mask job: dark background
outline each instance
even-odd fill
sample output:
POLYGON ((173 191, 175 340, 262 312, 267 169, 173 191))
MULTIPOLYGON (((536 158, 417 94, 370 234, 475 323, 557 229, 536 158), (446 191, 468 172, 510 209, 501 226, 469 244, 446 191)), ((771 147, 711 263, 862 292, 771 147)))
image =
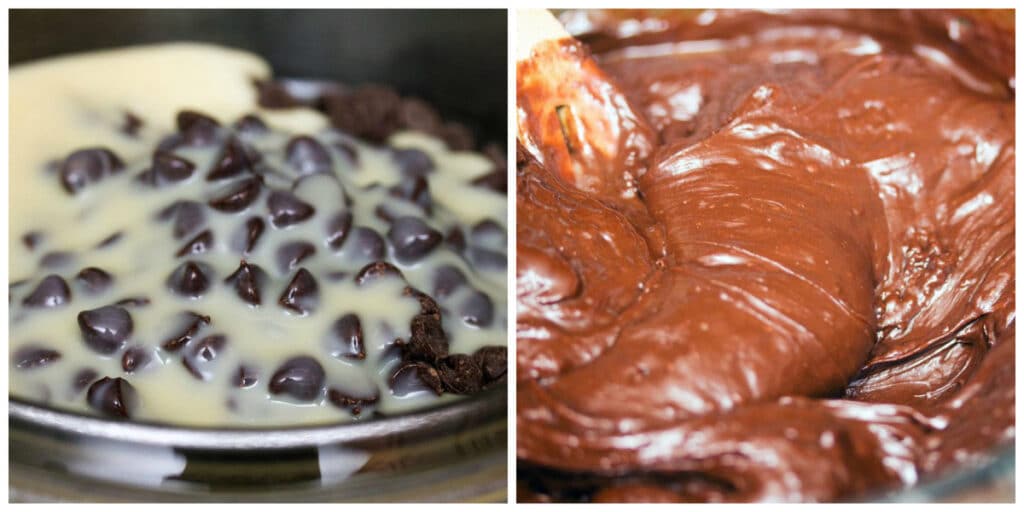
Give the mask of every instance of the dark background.
POLYGON ((436 105, 446 118, 463 122, 475 130, 478 139, 506 143, 507 123, 507 22, 504 10, 40 10, 10 10, 10 65, 50 56, 113 47, 173 41, 193 41, 208 42, 252 51, 270 62, 276 77, 332 79, 351 84, 373 82, 396 86, 402 94, 419 96, 436 105))

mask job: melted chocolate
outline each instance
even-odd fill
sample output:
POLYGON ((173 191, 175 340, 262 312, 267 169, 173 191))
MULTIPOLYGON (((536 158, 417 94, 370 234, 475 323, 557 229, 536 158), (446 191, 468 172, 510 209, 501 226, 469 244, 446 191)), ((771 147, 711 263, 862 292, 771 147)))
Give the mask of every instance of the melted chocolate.
POLYGON ((587 16, 597 67, 579 42, 551 43, 536 53, 593 80, 581 86, 572 81, 575 112, 552 114, 550 79, 541 76, 535 60, 519 63, 520 153, 517 205, 518 452, 522 500, 663 501, 837 500, 909 485, 1012 441, 1014 426, 1014 94, 1005 34, 976 20, 953 31, 958 15, 932 12, 798 12, 783 14, 709 11, 697 18, 669 15, 656 29, 621 39, 623 16, 600 14, 587 16), (616 108, 597 123, 582 115, 608 97, 616 108), (607 88, 606 76, 622 90, 622 97, 607 88))

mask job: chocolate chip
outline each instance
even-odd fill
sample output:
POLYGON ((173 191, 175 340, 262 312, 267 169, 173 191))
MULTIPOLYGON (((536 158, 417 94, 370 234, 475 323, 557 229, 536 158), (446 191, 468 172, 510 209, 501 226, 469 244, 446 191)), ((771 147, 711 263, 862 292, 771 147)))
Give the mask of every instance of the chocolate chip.
POLYGON ((105 377, 91 384, 88 390, 87 401, 92 408, 112 417, 129 418, 137 405, 138 399, 136 391, 127 380, 119 377, 115 378, 105 377))
POLYGON ((329 388, 327 394, 328 400, 337 407, 343 409, 348 409, 352 415, 357 416, 361 414, 363 407, 369 406, 377 403, 379 399, 377 395, 363 398, 353 396, 338 389, 334 388, 329 388))
POLYGON ((24 306, 34 308, 51 308, 61 306, 70 302, 71 298, 71 293, 69 288, 64 279, 57 275, 52 274, 45 277, 29 295, 22 302, 24 306))
POLYGON ((192 298, 199 298, 208 288, 211 280, 208 276, 212 275, 212 270, 208 265, 191 261, 186 261, 177 267, 168 277, 166 283, 169 288, 180 295, 192 298))
POLYGON ((507 169, 501 168, 475 178, 471 183, 472 185, 488 189, 501 194, 507 194, 508 182, 507 169))
POLYGON ((445 236, 445 242, 456 250, 456 252, 460 253, 466 249, 466 240, 461 228, 457 226, 453 226, 447 233, 445 236))
POLYGON ((183 238, 201 227, 205 224, 205 215, 202 204, 194 201, 177 201, 158 212, 157 219, 162 221, 173 220, 172 234, 175 239, 183 238))
POLYGON ((474 245, 492 248, 505 248, 507 241, 506 229, 492 219, 486 219, 474 225, 470 232, 470 238, 474 245))
POLYGON ((462 303, 459 308, 459 313, 463 321, 467 324, 479 327, 487 327, 493 322, 494 310, 493 304, 489 296, 482 292, 474 290, 462 303))
POLYGON ((34 345, 28 345, 18 348, 12 355, 12 361, 16 368, 25 370, 45 367, 59 360, 63 356, 59 351, 34 345))
POLYGON ((208 202, 211 207, 219 211, 230 213, 242 211, 250 205, 259 196, 262 186, 261 179, 257 176, 238 181, 228 187, 216 197, 208 202))
POLYGON ((126 307, 134 307, 132 308, 148 306, 152 301, 147 297, 141 296, 136 296, 134 297, 127 297, 122 299, 115 302, 115 305, 126 307))
POLYGON ((184 244, 176 253, 176 257, 180 257, 204 253, 212 248, 213 244, 213 233, 209 230, 205 230, 184 244))
POLYGON ((72 379, 71 386, 73 393, 76 395, 94 382, 100 375, 94 370, 90 368, 84 368, 76 372, 72 379))
POLYGON ((120 130, 125 134, 131 137, 137 137, 139 131, 142 127, 144 123, 143 123, 142 119, 130 112, 125 111, 123 120, 120 130))
POLYGON ((440 360, 437 365, 437 371, 446 390, 452 393, 465 395, 476 393, 482 388, 484 379, 482 370, 476 360, 471 356, 463 354, 452 354, 440 360))
POLYGON ((104 306, 99 308, 80 312, 77 319, 84 342, 93 350, 101 354, 111 354, 119 350, 131 336, 133 332, 133 321, 129 312, 122 307, 116 306, 104 306))
POLYGON ((265 223, 260 217, 250 217, 242 227, 233 237, 232 247, 236 250, 240 251, 243 255, 248 255, 253 249, 265 230, 265 223))
POLYGON ((401 344, 403 358, 407 360, 418 360, 432 363, 448 354, 448 342, 439 316, 421 314, 414 317, 410 323, 411 333, 409 339, 401 344))
POLYGON ((303 221, 314 215, 315 209, 311 205, 303 201, 290 192, 282 191, 274 191, 268 197, 267 204, 272 224, 276 227, 283 227, 295 224, 303 221))
POLYGON ((107 177, 121 172, 124 168, 124 164, 118 156, 108 149, 104 148, 88 148, 72 152, 61 165, 60 174, 62 184, 66 191, 73 195, 88 185, 96 183, 107 177))
POLYGON ((353 218, 352 214, 347 211, 342 211, 333 215, 327 222, 327 242, 329 247, 334 250, 340 249, 347 238, 352 226, 353 218))
POLYGON ((233 126, 236 131, 246 134, 259 134, 266 133, 269 129, 262 119, 255 115, 251 114, 247 114, 235 122, 233 126))
POLYGON ((229 137, 215 162, 206 177, 207 182, 234 177, 244 172, 253 172, 254 166, 260 159, 260 155, 252 148, 246 145, 236 137, 229 137))
POLYGON ((285 150, 286 162, 301 175, 306 175, 320 173, 329 173, 333 171, 332 160, 328 150, 315 139, 309 136, 298 136, 291 139, 287 144, 285 150))
POLYGON ((473 149, 475 142, 472 132, 465 125, 454 122, 448 122, 441 128, 440 135, 452 151, 464 151, 473 149))
POLYGON ((123 232, 119 231, 110 235, 106 238, 100 241, 96 246, 97 249, 101 249, 106 248, 118 242, 123 236, 123 232))
POLYGON ((428 103, 418 98, 405 98, 401 103, 398 113, 399 120, 402 127, 409 130, 414 130, 433 135, 437 133, 441 126, 442 121, 440 116, 436 110, 428 103))
POLYGON ((407 264, 412 263, 424 257, 440 243, 442 238, 441 234, 416 217, 404 216, 393 221, 387 235, 389 240, 394 248, 396 258, 402 263, 407 264))
POLYGON ((347 246, 346 251, 352 258, 363 261, 368 260, 378 260, 384 256, 386 249, 385 243, 383 239, 377 232, 370 228, 359 226, 352 230, 347 246))
POLYGON ((400 171, 405 178, 410 179, 416 177, 424 177, 434 170, 435 166, 433 161, 430 156, 421 150, 412 148, 406 149, 397 149, 392 152, 392 159, 398 166, 400 171))
POLYGON ((363 267, 355 276, 354 280, 357 285, 361 286, 374 281, 381 277, 389 275, 404 279, 404 277, 400 270, 390 263, 383 261, 375 261, 363 267))
POLYGON ((22 235, 22 242, 29 250, 33 250, 41 243, 44 238, 44 236, 41 232, 37 231, 31 231, 22 235))
POLYGON ((245 365, 240 365, 234 376, 232 381, 233 385, 239 388, 250 388, 258 383, 258 373, 255 368, 245 365))
POLYGON ((331 328, 331 354, 333 357, 359 360, 365 359, 366 355, 363 340, 363 333, 359 317, 353 313, 348 313, 335 321, 331 328))
POLYGON ((184 311, 178 315, 178 327, 161 345, 162 348, 171 352, 175 352, 192 340, 196 333, 205 325, 209 325, 211 321, 211 317, 202 315, 189 311, 184 311))
POLYGON ((481 368, 483 374, 485 386, 498 381, 505 377, 507 370, 507 348, 499 346, 485 346, 473 353, 473 357, 481 368))
POLYGON ((311 312, 317 308, 319 301, 319 288, 315 279, 311 273, 304 268, 300 268, 290 282, 282 294, 279 299, 279 304, 284 307, 300 314, 305 314, 311 312))
POLYGON ((400 198, 418 205, 427 215, 431 214, 432 210, 432 200, 427 180, 420 176, 414 176, 405 179, 398 184, 393 186, 389 189, 389 194, 393 197, 400 198))
POLYGON ((358 152, 354 146, 344 141, 337 141, 334 145, 346 158, 348 161, 354 165, 358 165, 359 161, 358 152))
POLYGON ((305 259, 315 254, 316 250, 315 246, 311 243, 306 241, 293 241, 283 244, 278 250, 276 256, 278 267, 281 273, 287 273, 305 259))
POLYGON ((378 204, 374 210, 374 214, 380 219, 389 224, 395 220, 399 215, 398 213, 392 212, 388 205, 384 204, 378 204))
POLYGON ((507 268, 507 259, 504 253, 478 247, 471 247, 468 253, 469 259, 476 268, 503 271, 507 268))
POLYGON ((397 112, 401 99, 395 91, 384 87, 370 85, 361 87, 348 94, 331 96, 326 99, 327 111, 333 125, 337 128, 351 135, 376 143, 382 142, 400 127, 397 112))
POLYGON ((183 110, 178 113, 176 117, 176 123, 178 130, 182 137, 184 143, 193 146, 204 146, 216 143, 219 124, 216 120, 209 116, 199 112, 187 110, 183 110))
POLYGON ((148 367, 153 361, 153 355, 152 350, 141 346, 134 346, 128 348, 124 353, 121 360, 121 364, 124 371, 130 374, 148 367))
POLYGON ((324 385, 325 375, 324 369, 316 359, 308 356, 297 356, 285 361, 272 376, 269 383, 269 391, 275 395, 285 394, 301 401, 312 401, 319 396, 324 385))
POLYGON ((64 251, 54 251, 46 254, 40 259, 40 265, 44 268, 57 268, 64 267, 70 264, 74 261, 74 256, 72 253, 64 251))
POLYGON ((438 371, 432 367, 420 362, 406 362, 401 364, 388 380, 392 394, 398 397, 403 397, 424 391, 431 391, 440 397, 444 389, 438 371))
POLYGON ((442 299, 451 295, 453 291, 467 283, 467 278, 459 269, 452 265, 445 265, 438 268, 435 272, 433 294, 437 298, 442 299))
POLYGON ((202 381, 207 381, 211 379, 213 375, 213 363, 224 350, 227 344, 227 339, 224 335, 218 334, 214 334, 192 342, 187 346, 182 358, 182 362, 185 367, 193 376, 202 381))
POLYGON ((191 177, 195 169, 195 163, 166 151, 159 150, 154 153, 151 167, 139 174, 135 179, 141 183, 153 187, 162 187, 186 180, 191 177))
POLYGON ((103 292, 112 284, 113 278, 106 272, 96 267, 88 267, 83 269, 77 274, 75 279, 86 292, 92 294, 97 294, 103 292))
POLYGON ((239 298, 248 303, 254 305, 261 305, 261 291, 268 279, 266 272, 258 266, 242 260, 238 269, 229 276, 225 281, 233 286, 239 298))

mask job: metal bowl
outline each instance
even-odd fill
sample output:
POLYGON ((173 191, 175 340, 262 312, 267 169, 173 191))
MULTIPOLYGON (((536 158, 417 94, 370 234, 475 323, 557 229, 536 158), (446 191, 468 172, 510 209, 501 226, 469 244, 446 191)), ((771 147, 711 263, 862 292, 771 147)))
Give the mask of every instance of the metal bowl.
MULTIPOLYGON (((347 424, 273 429, 209 429, 111 420, 60 411, 11 398, 9 408, 9 490, 13 501, 505 501, 507 492, 507 391, 504 386, 468 398, 414 413, 347 424)), ((474 130, 479 140, 506 143, 506 80, 507 44, 505 11, 440 11, 68 10, 12 10, 10 14, 10 64, 86 50, 167 41, 203 41, 250 50, 268 59, 277 76, 388 84, 435 104, 446 118, 463 122, 474 130)))

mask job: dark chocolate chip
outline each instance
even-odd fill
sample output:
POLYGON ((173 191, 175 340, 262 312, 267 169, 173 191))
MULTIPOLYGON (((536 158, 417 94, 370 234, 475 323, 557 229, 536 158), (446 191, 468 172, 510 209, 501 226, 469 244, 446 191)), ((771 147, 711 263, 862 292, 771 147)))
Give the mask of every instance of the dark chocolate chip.
POLYGON ((98 182, 107 177, 121 172, 124 168, 124 164, 118 156, 108 149, 104 148, 88 148, 73 152, 65 159, 60 169, 61 182, 67 192, 74 194, 86 186, 98 182))
POLYGON ((22 235, 22 241, 25 246, 30 250, 34 250, 43 240, 44 236, 41 232, 37 231, 31 231, 22 235))
POLYGON ((122 307, 116 306, 104 306, 99 308, 80 312, 77 319, 84 342, 93 350, 101 354, 111 354, 121 349, 133 333, 133 321, 129 312, 122 307))
POLYGON ((227 344, 227 339, 224 335, 218 334, 214 334, 192 342, 188 344, 182 358, 182 362, 186 369, 196 378, 203 381, 209 381, 213 376, 213 369, 214 363, 217 358, 224 350, 227 344))
POLYGON ((447 233, 445 236, 445 242, 453 248, 454 248, 456 252, 460 253, 466 249, 466 240, 461 228, 457 226, 453 226, 447 233))
POLYGON ((28 345, 18 348, 12 355, 12 361, 17 369, 25 370, 45 367, 59 360, 63 356, 59 351, 34 345, 28 345))
POLYGON ((178 113, 176 117, 176 124, 179 132, 185 144, 196 146, 203 146, 210 145, 216 142, 218 133, 219 123, 211 117, 205 114, 194 111, 184 110, 178 113))
POLYGON ((247 114, 236 121, 233 126, 236 131, 245 134, 260 134, 268 132, 269 128, 261 118, 253 114, 247 114))
POLYGON ((211 207, 219 211, 230 213, 242 211, 250 205, 257 198, 260 193, 262 186, 261 179, 257 176, 244 179, 226 187, 224 191, 208 202, 211 207))
POLYGON ((260 160, 260 155, 256 150, 246 145, 236 137, 229 137, 215 162, 206 177, 207 182, 234 177, 242 173, 253 172, 255 164, 260 160))
POLYGON ((131 346, 124 353, 121 360, 122 367, 124 371, 130 374, 144 369, 150 365, 153 361, 153 354, 152 350, 141 346, 131 346))
POLYGON ((333 357, 360 360, 365 359, 366 355, 364 347, 363 337, 363 333, 359 317, 353 313, 348 313, 335 321, 331 328, 331 346, 330 350, 333 357))
POLYGON ((389 88, 370 85, 361 87, 348 94, 331 96, 326 99, 327 111, 333 125, 337 128, 349 134, 376 143, 381 143, 399 128, 398 108, 402 100, 395 91, 389 88))
POLYGON ((272 224, 276 227, 284 227, 301 222, 312 216, 315 212, 314 207, 300 199, 292 193, 285 191, 274 191, 268 196, 267 204, 272 224))
POLYGON ((316 280, 311 273, 304 268, 300 268, 290 282, 282 294, 279 299, 279 304, 283 307, 300 314, 305 314, 314 311, 317 307, 319 303, 319 288, 316 280))
POLYGON ((285 394, 301 401, 312 401, 319 396, 324 386, 325 374, 324 369, 316 359, 308 356, 298 356, 289 359, 282 364, 272 376, 269 383, 269 391, 275 395, 285 394))
POLYGON ((417 217, 403 216, 393 222, 388 232, 387 237, 394 248, 395 256, 400 262, 407 264, 412 263, 424 257, 436 247, 442 240, 442 235, 417 217))
POLYGON ((105 377, 91 384, 88 390, 87 401, 92 408, 109 416, 121 418, 129 418, 137 405, 138 399, 136 391, 127 380, 119 377, 113 378, 105 377))
POLYGON ((399 118, 402 128, 410 130, 414 130, 433 135, 437 134, 442 124, 441 118, 437 111, 428 103, 418 98, 405 98, 401 103, 398 113, 399 118))
POLYGON ((98 372, 90 368, 84 368, 76 372, 72 379, 71 386, 72 392, 76 395, 96 381, 99 376, 98 372))
POLYGON ((353 218, 352 214, 347 211, 342 211, 335 214, 328 220, 327 227, 327 242, 329 247, 334 250, 340 249, 347 238, 351 229, 353 218))
POLYGON ((240 365, 234 376, 232 381, 233 385, 239 388, 250 388, 258 383, 258 373, 256 369, 250 366, 244 365, 240 365))
POLYGON ((136 178, 140 183, 153 187, 162 187, 186 180, 191 177, 196 168, 195 164, 188 160, 177 156, 167 151, 158 150, 154 153, 151 167, 139 174, 136 178))
POLYGON ((64 279, 57 275, 52 274, 45 277, 37 286, 23 301, 23 306, 34 308, 49 308, 61 306, 70 302, 71 298, 71 293, 69 288, 64 279))
POLYGON ((184 311, 178 315, 178 327, 161 345, 162 348, 170 352, 175 352, 192 340, 199 330, 205 325, 209 325, 211 321, 211 317, 202 315, 189 311, 184 311))
POLYGON ((213 233, 209 230, 205 230, 184 244, 176 253, 176 257, 181 257, 204 253, 212 248, 213 244, 213 233))
POLYGON ((225 281, 233 286, 239 298, 252 305, 259 305, 262 303, 261 294, 261 290, 265 285, 268 279, 266 272, 258 266, 242 260, 238 269, 229 276, 225 281))
POLYGON ((113 278, 106 272, 96 267, 87 267, 77 274, 75 279, 86 292, 92 294, 97 294, 103 292, 112 284, 113 278))
POLYGON ((377 403, 380 398, 376 395, 369 397, 357 397, 335 388, 329 388, 327 394, 328 400, 337 407, 343 409, 348 409, 352 415, 357 416, 361 414, 363 407, 369 406, 377 403))
POLYGON ((466 395, 476 393, 482 388, 484 379, 482 370, 476 360, 471 356, 463 354, 452 354, 440 360, 436 367, 442 382, 446 390, 452 393, 466 395))
POLYGON ((507 259, 504 253, 479 247, 471 247, 468 252, 469 259, 477 269, 483 269, 503 271, 507 268, 507 259))
POLYGON ((346 158, 350 162, 354 165, 358 165, 359 161, 358 152, 354 146, 344 141, 339 141, 334 144, 335 148, 337 148, 346 158))
POLYGON ((115 305, 126 307, 142 307, 147 306, 151 304, 151 300, 147 297, 143 296, 136 296, 134 297, 127 297, 117 301, 115 305))
POLYGON ((357 260, 377 260, 383 257, 386 251, 385 243, 383 239, 377 232, 372 229, 367 227, 359 226, 352 230, 346 250, 346 254, 357 260))
POLYGON ((474 290, 469 296, 465 298, 459 308, 459 313, 463 321, 467 324, 479 327, 487 327, 493 322, 494 312, 494 308, 493 303, 487 294, 474 290))
POLYGON ((414 317, 410 323, 411 333, 409 339, 401 344, 404 360, 418 360, 432 363, 448 354, 448 342, 442 326, 439 316, 421 314, 414 317))
POLYGON ((156 150, 161 151, 173 151, 180 148, 186 144, 184 138, 181 134, 175 133, 164 137, 158 143, 156 150))
POLYGON ((387 204, 378 204, 374 210, 375 216, 387 223, 393 222, 396 218, 400 216, 399 214, 392 211, 387 204))
POLYGON ((395 276, 401 279, 405 279, 400 270, 390 263, 383 261, 375 261, 363 267, 355 276, 354 280, 357 285, 361 286, 374 281, 383 276, 395 276))
POLYGON ((45 254, 40 260, 40 265, 44 268, 58 268, 67 266, 73 262, 75 258, 72 253, 65 251, 55 251, 45 254))
POLYGON ((265 229, 265 223, 260 217, 251 217, 245 223, 239 231, 233 236, 232 247, 240 252, 244 255, 248 255, 252 251, 262 235, 265 229))
POLYGON ((463 124, 452 122, 448 122, 441 128, 440 135, 450 149, 454 151, 464 151, 473 149, 475 145, 475 140, 471 130, 463 124))
POLYGON ((158 213, 157 219, 162 221, 173 220, 172 234, 175 239, 180 239, 194 232, 205 224, 205 215, 202 204, 194 201, 186 201, 177 201, 166 207, 158 213))
POLYGON ((430 366, 421 362, 414 361, 402 363, 389 379, 389 383, 392 395, 402 397, 429 390, 439 396, 443 393, 444 388, 437 370, 430 366))
POLYGON ((119 231, 112 234, 106 238, 100 241, 96 246, 97 249, 101 249, 106 248, 117 243, 123 236, 123 232, 119 231))
POLYGON ((398 184, 393 186, 389 190, 389 194, 394 197, 400 198, 418 205, 427 215, 431 214, 432 210, 432 200, 427 180, 420 176, 413 176, 405 179, 398 184))
POLYGON ((186 261, 177 267, 168 277, 166 283, 169 288, 180 295, 192 298, 199 298, 208 288, 211 281, 212 270, 208 265, 191 261, 186 261))
POLYGON ((495 382, 499 381, 505 377, 507 370, 507 348, 500 346, 485 346, 473 353, 473 357, 482 370, 485 386, 495 382))
POLYGON ((296 136, 289 141, 285 149, 286 160, 289 165, 301 175, 306 175, 320 173, 329 173, 333 171, 332 160, 328 150, 315 139, 309 136, 296 136))
POLYGON ((131 137, 137 137, 139 131, 144 124, 142 119, 130 112, 125 111, 123 120, 120 130, 125 134, 131 137))
POLYGON ((440 299, 448 297, 457 289, 467 283, 467 278, 459 269, 452 265, 444 265, 436 269, 433 283, 434 287, 433 295, 440 299))
POLYGON ((501 194, 507 194, 508 182, 507 169, 501 168, 478 177, 472 181, 472 185, 488 189, 501 194))
POLYGON ((315 254, 316 250, 315 246, 311 243, 306 241, 292 241, 284 244, 278 249, 276 256, 278 267, 282 274, 286 273, 298 266, 299 263, 315 254))
POLYGON ((408 148, 410 149, 397 149, 393 151, 392 156, 393 161, 398 165, 401 173, 407 180, 416 177, 424 177, 430 173, 435 167, 432 159, 424 152, 418 149, 408 148))

